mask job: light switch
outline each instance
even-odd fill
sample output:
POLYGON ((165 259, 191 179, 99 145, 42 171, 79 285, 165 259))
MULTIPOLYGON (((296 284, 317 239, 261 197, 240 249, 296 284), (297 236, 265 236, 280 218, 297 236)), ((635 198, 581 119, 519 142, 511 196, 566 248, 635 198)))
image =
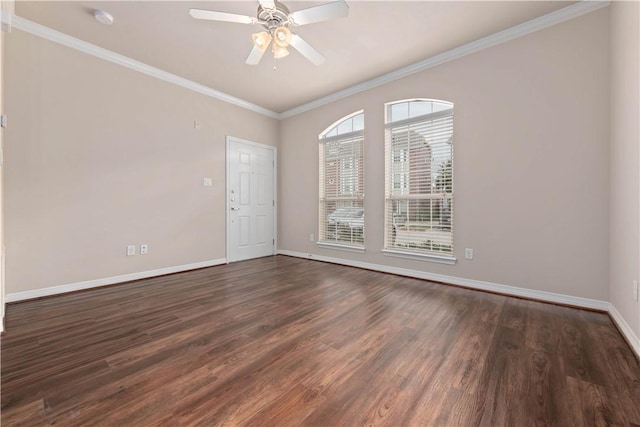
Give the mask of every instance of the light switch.
POLYGON ((465 258, 469 260, 473 260, 473 249, 471 248, 465 248, 465 258))
POLYGON ((207 177, 206 176, 203 180, 203 185, 206 187, 212 187, 212 179, 207 177))

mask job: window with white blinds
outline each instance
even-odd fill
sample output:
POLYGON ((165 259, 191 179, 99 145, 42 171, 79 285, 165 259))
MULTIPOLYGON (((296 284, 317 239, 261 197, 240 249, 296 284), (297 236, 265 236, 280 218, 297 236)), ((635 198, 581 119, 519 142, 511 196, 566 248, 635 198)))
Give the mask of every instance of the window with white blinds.
POLYGON ((386 158, 385 205, 385 254, 401 256, 405 255, 445 262, 453 258, 453 104, 445 101, 417 99, 386 103, 385 154, 386 158))
POLYGON ((364 113, 360 111, 343 118, 326 129, 319 137, 319 245, 325 244, 352 248, 356 250, 364 249, 364 113))

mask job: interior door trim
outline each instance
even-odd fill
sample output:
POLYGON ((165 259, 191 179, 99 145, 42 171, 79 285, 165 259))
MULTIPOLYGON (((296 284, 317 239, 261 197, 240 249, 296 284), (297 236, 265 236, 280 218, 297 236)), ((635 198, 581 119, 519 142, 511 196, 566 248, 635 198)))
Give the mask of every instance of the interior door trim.
POLYGON ((230 147, 232 142, 240 143, 273 151, 273 198, 274 202, 273 211, 273 236, 274 240, 273 251, 273 255, 277 254, 278 242, 277 226, 278 220, 278 210, 277 175, 278 165, 277 148, 273 146, 259 143, 248 140, 227 135, 226 137, 225 166, 225 252, 226 264, 230 263, 230 202, 230 147))

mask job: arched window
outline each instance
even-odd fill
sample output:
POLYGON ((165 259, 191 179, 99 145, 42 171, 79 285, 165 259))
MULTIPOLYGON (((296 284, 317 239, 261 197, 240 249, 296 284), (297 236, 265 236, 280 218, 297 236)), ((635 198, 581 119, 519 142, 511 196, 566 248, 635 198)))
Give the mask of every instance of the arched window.
POLYGON ((319 135, 319 240, 318 244, 327 246, 364 251, 364 111, 358 111, 343 118, 331 125, 319 135))
POLYGON ((427 99, 410 99, 385 104, 386 114, 385 147, 386 152, 385 183, 385 244, 384 253, 388 255, 416 257, 453 264, 453 138, 453 106, 451 102, 427 99))

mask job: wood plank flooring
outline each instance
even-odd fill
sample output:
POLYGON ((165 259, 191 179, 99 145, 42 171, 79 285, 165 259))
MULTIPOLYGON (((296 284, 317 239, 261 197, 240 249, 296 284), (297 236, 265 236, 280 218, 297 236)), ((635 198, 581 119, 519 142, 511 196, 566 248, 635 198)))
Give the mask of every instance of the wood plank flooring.
POLYGON ((193 425, 308 426, 640 426, 640 365, 607 315, 512 298, 369 271, 283 256, 275 256, 10 305, 7 312, 7 331, 1 339, 1 425, 120 426, 188 426, 193 425))

